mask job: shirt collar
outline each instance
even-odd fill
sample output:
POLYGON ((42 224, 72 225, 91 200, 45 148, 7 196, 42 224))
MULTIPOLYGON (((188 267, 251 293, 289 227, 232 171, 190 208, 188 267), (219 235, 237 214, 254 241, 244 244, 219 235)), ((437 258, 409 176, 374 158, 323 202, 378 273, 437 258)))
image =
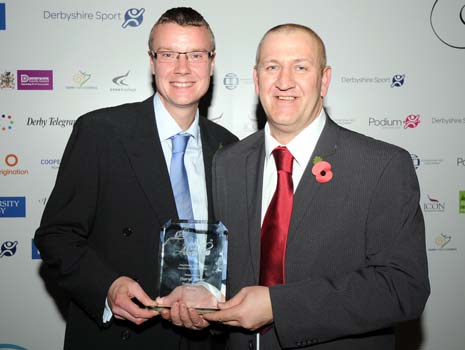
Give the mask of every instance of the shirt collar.
POLYGON ((153 103, 154 107, 156 123, 160 139, 162 142, 169 139, 173 136, 179 133, 183 133, 191 135, 195 140, 198 143, 200 139, 199 118, 199 112, 197 108, 194 120, 190 126, 187 130, 183 131, 181 129, 174 119, 169 113, 166 109, 162 102, 158 93, 156 93, 153 99, 153 103))
POLYGON ((326 114, 323 108, 317 117, 305 128, 298 134, 286 145, 281 145, 271 134, 268 123, 266 123, 264 131, 265 131, 265 155, 268 161, 271 156, 274 149, 279 146, 286 146, 293 156, 298 165, 303 168, 307 165, 313 151, 324 127, 326 120, 326 114))

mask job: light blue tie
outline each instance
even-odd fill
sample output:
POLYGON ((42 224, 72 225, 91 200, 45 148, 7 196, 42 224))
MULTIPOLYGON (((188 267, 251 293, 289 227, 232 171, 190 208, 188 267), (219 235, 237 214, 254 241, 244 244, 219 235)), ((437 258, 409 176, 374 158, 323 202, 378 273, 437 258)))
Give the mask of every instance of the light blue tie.
POLYGON ((179 218, 183 220, 194 220, 187 174, 184 162, 184 156, 186 148, 190 135, 186 134, 177 134, 172 137, 172 157, 170 167, 170 178, 179 218))
MULTIPOLYGON (((184 158, 186 147, 190 137, 188 134, 177 134, 172 137, 172 157, 170 167, 170 179, 176 204, 179 219, 184 220, 194 220, 187 174, 184 162, 184 158)), ((192 283, 198 282, 199 278, 198 254, 197 249, 197 238, 195 233, 185 232, 184 235, 184 242, 186 246, 186 252, 192 277, 192 283)))

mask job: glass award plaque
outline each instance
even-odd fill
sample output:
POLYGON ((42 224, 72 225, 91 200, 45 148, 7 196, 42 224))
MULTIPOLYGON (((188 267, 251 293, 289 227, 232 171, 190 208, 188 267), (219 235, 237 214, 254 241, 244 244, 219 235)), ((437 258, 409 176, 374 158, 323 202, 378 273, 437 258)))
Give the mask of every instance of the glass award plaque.
MULTIPOLYGON (((217 310, 217 303, 225 301, 227 261, 228 232, 225 226, 220 222, 210 223, 206 221, 194 220, 190 221, 182 220, 176 222, 169 220, 162 228, 160 233, 159 256, 160 265, 159 294, 162 298, 170 294, 185 303, 188 307, 196 308, 199 313, 217 310)), ((158 305, 155 309, 169 308, 171 305, 158 305)))

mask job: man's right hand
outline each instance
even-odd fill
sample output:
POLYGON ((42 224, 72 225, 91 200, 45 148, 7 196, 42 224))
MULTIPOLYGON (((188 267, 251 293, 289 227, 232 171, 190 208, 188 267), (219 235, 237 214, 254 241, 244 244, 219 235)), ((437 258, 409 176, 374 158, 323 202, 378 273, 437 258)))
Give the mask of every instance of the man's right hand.
POLYGON ((123 276, 116 279, 110 286, 107 296, 107 300, 110 307, 115 318, 123 320, 128 320, 138 325, 159 314, 158 312, 141 308, 130 299, 135 298, 141 303, 146 306, 155 306, 156 302, 150 298, 136 281, 128 277, 123 276))

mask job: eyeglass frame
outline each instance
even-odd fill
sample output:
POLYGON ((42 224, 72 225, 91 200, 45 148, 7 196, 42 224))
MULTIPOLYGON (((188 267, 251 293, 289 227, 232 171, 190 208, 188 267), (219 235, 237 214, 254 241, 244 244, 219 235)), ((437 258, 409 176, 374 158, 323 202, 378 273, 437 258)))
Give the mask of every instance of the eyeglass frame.
POLYGON ((160 53, 164 52, 168 52, 177 54, 176 58, 172 62, 168 61, 163 62, 166 63, 173 63, 178 61, 180 56, 181 55, 185 55, 186 57, 187 62, 201 63, 205 63, 209 60, 208 59, 212 59, 216 54, 217 53, 213 50, 214 51, 201 50, 197 50, 185 52, 182 52, 167 50, 158 51, 158 52, 149 49, 149 53, 151 57, 155 60, 157 60, 157 55, 160 53), (207 61, 199 61, 197 62, 189 60, 188 54, 193 53, 196 52, 207 53, 208 57, 207 61))

